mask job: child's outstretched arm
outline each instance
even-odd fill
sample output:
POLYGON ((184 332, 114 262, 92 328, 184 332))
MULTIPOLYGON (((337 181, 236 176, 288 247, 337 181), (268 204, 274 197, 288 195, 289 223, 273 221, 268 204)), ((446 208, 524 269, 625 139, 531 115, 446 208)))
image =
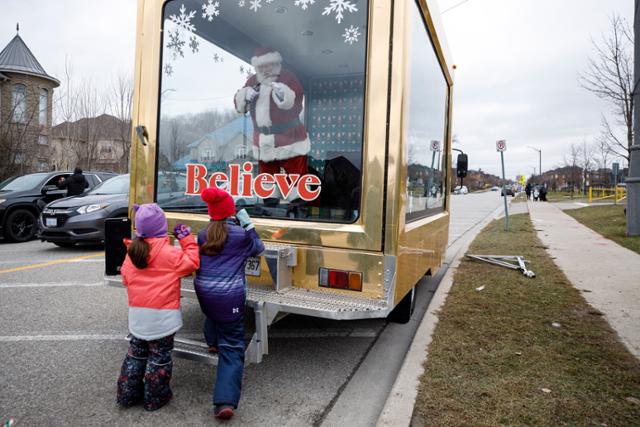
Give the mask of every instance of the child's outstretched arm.
POLYGON ((198 245, 193 237, 190 233, 191 229, 183 224, 176 224, 173 234, 179 242, 183 250, 177 256, 175 268, 176 273, 180 276, 185 276, 189 275, 199 268, 200 264, 199 249, 198 245))
POLYGON ((248 214, 245 209, 241 209, 236 215, 237 218, 241 226, 247 231, 246 235, 245 244, 245 252, 246 256, 256 256, 264 251, 264 245, 259 237, 251 220, 248 214))

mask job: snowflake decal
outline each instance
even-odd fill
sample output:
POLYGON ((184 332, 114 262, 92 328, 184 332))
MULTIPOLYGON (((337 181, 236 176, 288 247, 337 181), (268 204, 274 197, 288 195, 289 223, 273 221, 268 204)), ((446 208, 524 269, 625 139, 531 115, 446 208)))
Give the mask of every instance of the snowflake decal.
POLYGON ((262 6, 261 2, 263 1, 261 0, 250 0, 250 4, 249 8, 255 12, 258 12, 258 8, 259 10, 262 6))
POLYGON ((179 56, 184 58, 183 48, 186 42, 182 39, 180 31, 178 30, 174 31, 169 31, 168 33, 169 37, 169 41, 166 47, 171 51, 172 56, 174 60, 179 56))
POLYGON ((344 12, 346 11, 352 13, 358 11, 356 4, 352 4, 350 0, 330 0, 330 4, 323 11, 322 15, 329 15, 332 13, 336 14, 335 18, 339 24, 341 23, 344 17, 344 12))
POLYGON ((199 51, 199 43, 195 36, 191 36, 189 42, 189 46, 194 54, 199 51))
POLYGON ((359 41, 359 37, 361 34, 359 31, 357 26, 352 25, 349 27, 345 28, 345 33, 343 34, 344 40, 344 42, 349 44, 352 45, 353 43, 357 43, 359 41))
POLYGON ((173 73, 173 68, 171 64, 170 63, 166 63, 164 69, 165 69, 165 73, 167 76, 171 76, 173 73))
POLYGON ((306 10, 310 5, 315 4, 315 0, 295 0, 294 3, 295 6, 298 6, 302 8, 300 9, 306 10))
POLYGON ((238 6, 240 7, 244 7, 245 5, 245 0, 238 0, 238 6))
POLYGON ((213 56, 213 58, 214 62, 218 63, 219 62, 224 62, 224 58, 217 53, 216 52, 213 56))
POLYGON ((191 21, 195 16, 196 12, 191 10, 187 15, 185 6, 182 3, 180 10, 180 14, 181 15, 177 16, 173 14, 169 17, 171 21, 175 23, 179 28, 188 31, 195 32, 196 30, 195 26, 193 25, 191 21))
POLYGON ((219 1, 207 0, 207 3, 202 5, 202 11, 203 9, 202 18, 206 19, 210 22, 213 21, 214 17, 219 16, 220 12, 219 8, 220 6, 219 1))

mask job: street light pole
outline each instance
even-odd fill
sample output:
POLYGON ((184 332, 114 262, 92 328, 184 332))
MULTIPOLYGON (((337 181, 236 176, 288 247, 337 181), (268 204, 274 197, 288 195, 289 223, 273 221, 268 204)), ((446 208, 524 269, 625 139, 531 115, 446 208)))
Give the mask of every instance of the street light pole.
POLYGON ((632 94, 635 107, 633 113, 633 143, 630 149, 629 172, 626 180, 627 190, 627 236, 640 236, 640 103, 640 83, 640 0, 635 0, 634 19, 634 86, 632 94))
POLYGON ((528 148, 530 148, 538 152, 539 156, 539 174, 542 175, 542 170, 541 159, 542 155, 541 157, 542 150, 531 146, 528 146, 528 148))

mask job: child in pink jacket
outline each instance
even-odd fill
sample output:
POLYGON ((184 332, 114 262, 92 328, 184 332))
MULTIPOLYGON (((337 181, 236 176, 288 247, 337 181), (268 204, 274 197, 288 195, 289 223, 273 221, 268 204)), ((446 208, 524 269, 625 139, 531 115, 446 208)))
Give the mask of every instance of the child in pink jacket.
POLYGON ((167 220, 161 208, 157 204, 134 205, 134 220, 136 239, 127 242, 127 255, 121 269, 123 283, 127 289, 129 306, 129 330, 131 334, 130 347, 122 365, 120 377, 117 382, 117 404, 127 408, 143 401, 144 409, 152 411, 164 406, 172 397, 170 385, 172 366, 171 354, 175 334, 182 326, 182 317, 180 307, 180 278, 189 275, 199 268, 199 248, 188 227, 178 224, 174 229, 174 236, 179 240, 182 250, 172 245, 167 235, 167 220))

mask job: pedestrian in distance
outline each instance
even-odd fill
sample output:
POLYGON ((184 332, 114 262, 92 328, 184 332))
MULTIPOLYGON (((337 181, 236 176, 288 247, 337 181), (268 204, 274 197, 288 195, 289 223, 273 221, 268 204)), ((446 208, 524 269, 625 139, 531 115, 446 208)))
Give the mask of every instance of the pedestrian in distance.
POLYGON ((207 227, 198 233, 198 244, 200 248, 200 267, 196 274, 194 285, 201 308, 205 315, 204 334, 211 353, 218 353, 218 361, 216 379, 212 395, 214 408, 214 416, 219 419, 230 419, 237 408, 240 398, 244 365, 245 336, 244 318, 246 290, 245 264, 248 257, 256 256, 264 251, 264 245, 260 239, 246 211, 242 209, 236 214, 233 198, 224 190, 214 187, 203 190, 201 197, 206 202, 211 220, 207 227))
POLYGON ((132 241, 125 239, 127 254, 121 269, 122 281, 128 292, 130 345, 123 362, 117 384, 117 403, 123 407, 129 407, 142 402, 145 410, 152 411, 163 407, 173 397, 170 385, 172 374, 171 350, 173 350, 175 333, 182 327, 182 316, 180 306, 181 277, 192 274, 199 266, 198 246, 188 227, 181 224, 175 226, 173 233, 182 249, 172 246, 167 235, 167 221, 163 211, 157 204, 134 205, 134 223, 136 238, 132 241))
POLYGON ((73 174, 66 178, 61 177, 57 184, 58 189, 67 189, 67 196, 74 196, 82 194, 89 185, 89 184, 80 167, 76 167, 73 174))
POLYGON ((530 182, 526 184, 525 189, 526 196, 527 200, 530 200, 531 196, 532 187, 530 182))
POLYGON ((547 194, 547 188, 546 184, 543 184, 540 189, 540 193, 539 195, 540 201, 546 202, 547 200, 546 196, 547 194))
POLYGON ((539 202, 540 191, 539 187, 540 186, 536 185, 533 190, 533 200, 537 202, 538 200, 539 202))

